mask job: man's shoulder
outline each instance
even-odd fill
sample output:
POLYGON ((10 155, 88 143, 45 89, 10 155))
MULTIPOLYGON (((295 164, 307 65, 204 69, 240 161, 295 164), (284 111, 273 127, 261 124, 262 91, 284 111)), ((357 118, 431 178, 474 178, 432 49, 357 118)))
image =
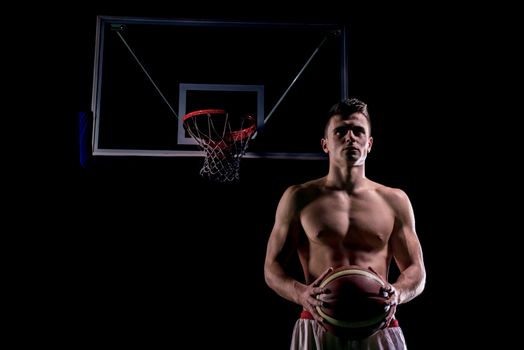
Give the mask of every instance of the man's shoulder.
POLYGON ((309 181, 301 183, 290 185, 286 190, 286 194, 293 196, 299 196, 309 194, 313 192, 318 192, 323 186, 324 182, 324 178, 319 178, 317 179, 309 180, 309 181))
POLYGON ((309 180, 305 182, 294 184, 289 186, 288 189, 299 190, 315 188, 320 188, 318 187, 324 186, 323 185, 325 181, 325 177, 321 177, 323 178, 318 178, 310 180, 309 180))
POLYGON ((389 186, 376 182, 370 180, 370 187, 379 194, 386 197, 393 199, 396 198, 398 199, 403 198, 407 198, 405 191, 399 188, 389 186))
POLYGON ((373 186, 375 191, 382 197, 387 201, 392 204, 399 204, 403 202, 409 202, 409 199, 405 191, 399 188, 389 186, 378 183, 375 182, 373 186))

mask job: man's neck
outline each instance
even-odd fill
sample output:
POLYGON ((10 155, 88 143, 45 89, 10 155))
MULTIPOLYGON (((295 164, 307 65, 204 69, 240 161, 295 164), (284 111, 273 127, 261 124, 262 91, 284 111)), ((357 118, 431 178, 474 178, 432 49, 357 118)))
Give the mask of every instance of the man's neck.
POLYGON ((328 173, 326 177, 326 186, 330 187, 343 188, 352 191, 360 185, 365 181, 365 165, 359 166, 352 166, 345 168, 331 166, 328 173))

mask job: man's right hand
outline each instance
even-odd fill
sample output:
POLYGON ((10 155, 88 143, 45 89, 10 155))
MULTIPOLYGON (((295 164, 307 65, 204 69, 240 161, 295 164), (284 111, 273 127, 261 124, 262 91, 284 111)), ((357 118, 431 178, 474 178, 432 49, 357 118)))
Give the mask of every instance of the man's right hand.
POLYGON ((314 282, 309 285, 307 285, 303 292, 300 293, 299 298, 300 302, 304 309, 311 313, 313 317, 322 327, 323 319, 317 310, 317 306, 321 307, 323 303, 318 296, 331 292, 327 288, 323 288, 319 287, 319 286, 326 276, 330 274, 333 270, 333 267, 330 267, 320 275, 314 282))

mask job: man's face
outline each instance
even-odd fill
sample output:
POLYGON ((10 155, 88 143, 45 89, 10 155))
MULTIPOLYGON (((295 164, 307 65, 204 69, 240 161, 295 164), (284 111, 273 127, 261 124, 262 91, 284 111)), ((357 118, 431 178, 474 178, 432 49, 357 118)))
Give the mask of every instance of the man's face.
POLYGON ((371 148, 373 140, 370 134, 370 129, 368 121, 362 113, 356 112, 345 118, 339 115, 335 115, 329 120, 325 136, 322 140, 322 146, 324 151, 329 154, 330 159, 337 159, 349 161, 354 165, 360 165, 364 164, 366 158, 371 148))

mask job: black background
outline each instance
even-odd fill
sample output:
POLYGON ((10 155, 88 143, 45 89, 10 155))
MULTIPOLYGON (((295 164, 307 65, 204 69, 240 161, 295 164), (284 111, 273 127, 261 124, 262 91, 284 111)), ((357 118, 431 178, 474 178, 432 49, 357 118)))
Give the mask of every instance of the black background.
MULTIPOLYGON (((243 160, 239 183, 216 185, 198 177, 200 159, 126 158, 86 170, 79 165, 78 112, 90 110, 96 15, 291 21, 343 21, 349 25, 350 49, 350 93, 368 102, 374 123, 375 147, 368 160, 367 176, 376 181, 405 190, 412 200, 428 273, 425 293, 396 311, 410 349, 447 346, 450 338, 470 344, 473 339, 463 336, 465 323, 479 328, 486 310, 480 295, 497 293, 479 282, 499 252, 490 220, 498 208, 487 196, 494 194, 484 176, 489 173, 499 147, 492 126, 501 107, 492 81, 505 74, 504 66, 490 59, 505 44, 491 21, 500 19, 499 12, 479 8, 459 9, 448 6, 421 8, 403 6, 303 5, 284 11, 278 6, 254 5, 239 7, 176 5, 156 7, 151 3, 136 6, 92 3, 32 9, 37 16, 16 22, 31 34, 20 35, 11 52, 21 53, 17 80, 30 83, 13 86, 23 92, 19 105, 22 128, 17 144, 11 175, 22 182, 10 200, 8 216, 16 222, 15 234, 22 243, 13 265, 24 267, 18 286, 25 311, 19 316, 38 330, 38 343, 71 346, 123 346, 184 348, 209 347, 287 349, 299 308, 277 297, 263 282, 263 259, 279 196, 288 185, 324 175, 328 164, 316 161, 243 160)), ((506 232, 501 225, 496 232, 506 232)))

